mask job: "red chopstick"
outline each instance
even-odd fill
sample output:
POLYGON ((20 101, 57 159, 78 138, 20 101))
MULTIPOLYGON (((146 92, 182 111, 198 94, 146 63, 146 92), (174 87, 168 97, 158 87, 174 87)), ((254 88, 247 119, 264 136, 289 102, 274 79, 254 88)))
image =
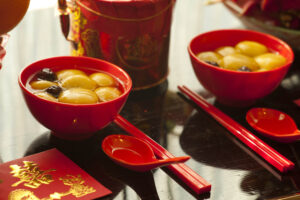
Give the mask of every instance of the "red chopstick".
MULTIPOLYGON (((176 164, 168 165, 167 168, 175 174, 180 179, 191 189, 197 194, 200 194, 211 191, 211 184, 210 184, 203 178, 190 168, 186 165, 181 163, 182 164, 176 164)), ((119 114, 114 121, 116 124, 130 134, 145 141, 149 143, 153 150, 156 156, 161 159, 167 158, 171 158, 175 157, 169 152, 153 140, 148 136, 133 125, 121 116, 119 114)))
POLYGON ((300 106, 300 98, 293 101, 297 106, 300 106))
POLYGON ((178 86, 178 89, 185 94, 199 106, 209 114, 217 121, 226 128, 240 140, 250 148, 262 157, 281 172, 285 172, 294 168, 294 163, 289 160, 261 140, 246 129, 227 115, 214 106, 210 104, 204 99, 199 95, 195 93, 185 86, 178 86))

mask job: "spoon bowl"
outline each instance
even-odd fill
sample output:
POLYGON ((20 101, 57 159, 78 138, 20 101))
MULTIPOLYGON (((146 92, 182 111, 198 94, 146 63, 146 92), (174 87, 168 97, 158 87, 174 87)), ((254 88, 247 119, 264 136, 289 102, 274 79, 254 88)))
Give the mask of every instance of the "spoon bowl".
POLYGON ((298 129, 296 124, 292 118, 287 114, 278 110, 267 108, 252 108, 247 112, 246 116, 246 120, 249 124, 249 125, 262 134, 267 137, 276 141, 286 143, 292 142, 296 140, 300 139, 300 132, 298 129))
POLYGON ((151 170, 155 168, 165 166, 170 164, 181 163, 186 161, 191 158, 189 156, 185 156, 166 159, 158 160, 155 156, 153 151, 150 145, 142 140, 132 136, 122 135, 110 135, 105 138, 102 143, 102 148, 106 155, 112 159, 113 161, 122 166, 132 170, 137 171, 143 172, 151 170))

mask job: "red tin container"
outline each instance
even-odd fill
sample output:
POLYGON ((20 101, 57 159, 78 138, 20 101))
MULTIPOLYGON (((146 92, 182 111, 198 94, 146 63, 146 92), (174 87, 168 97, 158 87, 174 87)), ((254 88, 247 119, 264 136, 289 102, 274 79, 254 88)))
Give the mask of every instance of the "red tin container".
POLYGON ((167 78, 168 72, 168 59, 170 32, 173 6, 176 0, 67 0, 59 0, 59 8, 61 15, 61 23, 63 32, 65 36, 72 44, 72 55, 94 57, 106 60, 119 66, 126 70, 133 80, 133 89, 136 90, 148 88, 156 85, 162 82, 167 78))

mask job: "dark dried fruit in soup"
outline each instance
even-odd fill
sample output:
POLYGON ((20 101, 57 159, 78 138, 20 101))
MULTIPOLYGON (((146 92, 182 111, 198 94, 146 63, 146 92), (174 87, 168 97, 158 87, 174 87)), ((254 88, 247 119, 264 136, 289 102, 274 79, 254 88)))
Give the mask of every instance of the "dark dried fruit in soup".
POLYGON ((240 67, 237 71, 250 72, 251 72, 251 69, 246 66, 244 66, 240 67))
POLYGON ((207 63, 211 65, 219 67, 218 63, 211 61, 204 61, 207 63))
POLYGON ((37 76, 37 79, 41 80, 56 81, 57 79, 57 75, 49 68, 44 68, 39 72, 38 72, 36 76, 37 76))
POLYGON ((54 86, 50 86, 50 87, 46 89, 46 92, 52 95, 53 97, 58 98, 59 94, 62 92, 62 88, 56 85, 52 85, 54 86))

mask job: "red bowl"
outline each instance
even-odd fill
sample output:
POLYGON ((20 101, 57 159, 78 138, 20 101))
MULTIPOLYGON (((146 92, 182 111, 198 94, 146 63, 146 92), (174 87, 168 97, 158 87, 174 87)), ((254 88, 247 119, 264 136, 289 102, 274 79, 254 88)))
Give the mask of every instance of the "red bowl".
POLYGON ((290 46, 281 40, 273 36, 258 32, 247 30, 228 29, 226 30, 217 30, 201 34, 192 39, 188 47, 188 50, 193 68, 196 75, 203 87, 216 96, 218 101, 226 105, 235 106, 247 106, 253 104, 256 100, 264 97, 272 92, 280 83, 285 76, 294 59, 294 54, 290 46), (286 58, 286 64, 283 66, 269 71, 253 72, 243 72, 224 69, 210 65, 198 59, 196 56, 199 52, 213 50, 222 46, 234 46, 239 42, 245 40, 250 40, 259 42, 267 46, 269 50, 277 52, 286 58))
POLYGON ((75 57, 67 56, 65 57, 55 57, 42 60, 29 65, 22 70, 19 76, 19 80, 18 81, 27 105, 33 116, 43 125, 52 131, 53 134, 61 138, 71 140, 78 140, 90 137, 97 131, 104 127, 114 120, 121 110, 126 101, 129 94, 132 88, 132 82, 130 77, 125 71, 113 64, 99 59, 84 57, 75 57), (121 96, 111 101, 94 104, 71 104, 49 101, 41 98, 33 94, 26 86, 26 84, 33 75, 45 67, 54 69, 54 71, 73 68, 80 69, 84 71, 102 71, 107 73, 114 77, 120 82, 123 92, 121 96))

